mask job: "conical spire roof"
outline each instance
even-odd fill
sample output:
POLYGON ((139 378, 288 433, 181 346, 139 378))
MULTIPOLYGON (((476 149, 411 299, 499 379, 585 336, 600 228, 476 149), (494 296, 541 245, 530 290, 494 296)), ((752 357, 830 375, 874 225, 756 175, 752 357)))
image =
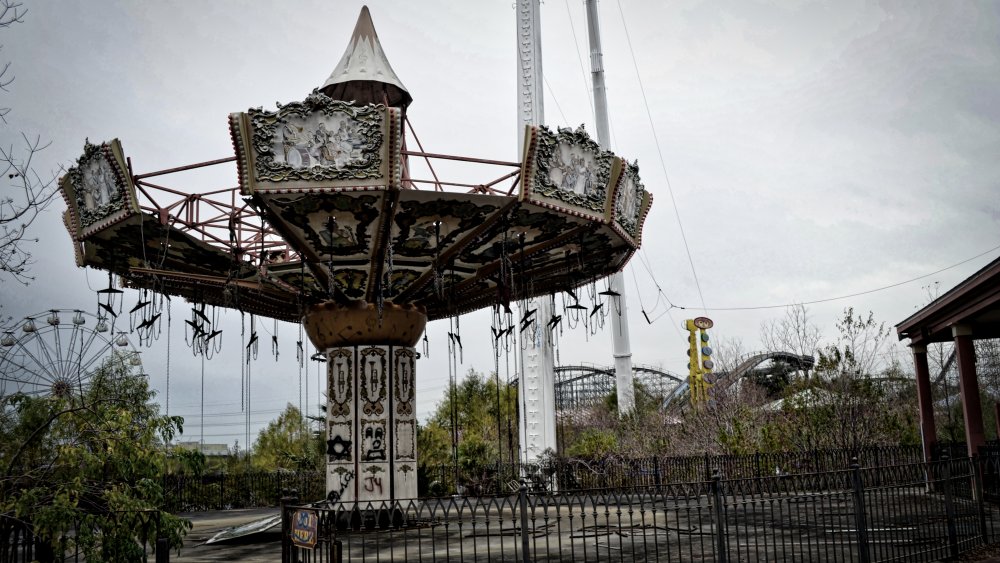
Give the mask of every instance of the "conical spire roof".
POLYGON ((405 107, 412 103, 412 98, 391 67, 380 44, 367 6, 363 6, 349 44, 342 58, 330 76, 319 90, 334 99, 346 101, 354 101, 360 104, 388 102, 388 106, 405 107))

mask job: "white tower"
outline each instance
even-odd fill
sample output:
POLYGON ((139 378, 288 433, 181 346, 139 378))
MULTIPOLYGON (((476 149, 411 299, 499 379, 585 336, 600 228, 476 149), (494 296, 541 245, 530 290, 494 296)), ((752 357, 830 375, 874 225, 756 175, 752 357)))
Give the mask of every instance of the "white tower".
MULTIPOLYGON (((519 385, 521 458, 526 462, 535 462, 548 449, 555 451, 557 446, 556 433, 554 389, 554 352, 548 325, 552 313, 550 300, 546 297, 528 300, 525 310, 521 310, 522 320, 533 309, 536 331, 526 330, 520 334, 528 340, 522 348, 519 385)), ((525 126, 544 124, 542 63, 540 35, 539 0, 518 0, 516 7, 517 18, 518 92, 518 151, 523 147, 525 126)))
MULTIPOLYGON (((634 410, 635 404, 627 310, 623 274, 619 272, 610 277, 610 290, 618 295, 612 298, 611 311, 618 411, 622 417, 634 410)), ((586 0, 594 98, 595 116, 599 144, 605 149, 610 149, 609 119, 608 114, 599 23, 597 9, 597 0, 586 0)))

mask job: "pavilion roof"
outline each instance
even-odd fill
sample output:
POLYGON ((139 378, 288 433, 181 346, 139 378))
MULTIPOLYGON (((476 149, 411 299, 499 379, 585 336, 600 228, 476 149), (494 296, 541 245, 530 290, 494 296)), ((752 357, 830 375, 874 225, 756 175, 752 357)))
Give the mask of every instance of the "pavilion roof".
POLYGON ((1000 337, 1000 258, 998 258, 903 321, 896 325, 898 339, 910 338, 912 345, 949 341, 953 339, 951 327, 955 325, 967 325, 971 327, 973 338, 978 339, 1000 337))

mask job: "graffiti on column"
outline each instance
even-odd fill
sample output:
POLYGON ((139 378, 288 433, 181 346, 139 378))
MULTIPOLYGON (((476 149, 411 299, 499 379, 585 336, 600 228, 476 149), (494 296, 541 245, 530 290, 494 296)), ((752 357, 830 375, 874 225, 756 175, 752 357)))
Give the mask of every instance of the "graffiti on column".
POLYGON ((372 493, 376 492, 379 494, 383 494, 383 486, 382 477, 370 476, 365 478, 364 491, 372 493))
POLYGON ((336 435, 331 439, 327 441, 327 449, 328 459, 330 462, 337 461, 351 461, 351 451, 352 441, 345 439, 340 435, 336 435))
POLYGON ((354 441, 352 430, 352 421, 330 421, 328 428, 327 453, 329 462, 340 461, 351 461, 354 441))
POLYGON ((386 436, 386 424, 384 420, 361 420, 362 428, 363 450, 362 461, 387 461, 385 448, 386 436))
POLYGON ((340 476, 340 483, 338 488, 328 491, 327 500, 331 502, 336 502, 341 499, 355 477, 355 472, 344 468, 338 468, 333 472, 340 476))

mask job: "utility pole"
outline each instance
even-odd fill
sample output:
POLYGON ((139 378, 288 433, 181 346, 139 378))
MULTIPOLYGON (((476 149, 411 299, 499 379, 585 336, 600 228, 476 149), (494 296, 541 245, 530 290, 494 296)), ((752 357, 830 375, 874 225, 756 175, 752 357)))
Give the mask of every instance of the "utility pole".
MULTIPOLYGON (((620 416, 625 416, 635 410, 635 403, 626 296, 622 271, 610 276, 610 289, 613 348, 615 367, 618 411, 620 416)), ((586 4, 596 125, 599 145, 606 150, 610 150, 610 139, 608 109, 597 6, 597 0, 586 0, 586 4)))

